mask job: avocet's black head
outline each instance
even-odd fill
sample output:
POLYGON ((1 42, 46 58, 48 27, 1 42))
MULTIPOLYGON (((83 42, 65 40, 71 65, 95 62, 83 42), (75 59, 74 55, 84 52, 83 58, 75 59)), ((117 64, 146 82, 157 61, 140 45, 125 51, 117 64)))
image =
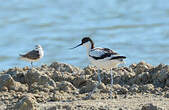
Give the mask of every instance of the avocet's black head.
POLYGON ((91 45, 91 47, 89 48, 93 49, 94 48, 94 44, 92 40, 90 40, 92 39, 88 37, 84 37, 81 41, 81 44, 78 45, 70 49, 73 49, 78 47, 82 45, 86 45, 84 46, 88 45, 91 45))

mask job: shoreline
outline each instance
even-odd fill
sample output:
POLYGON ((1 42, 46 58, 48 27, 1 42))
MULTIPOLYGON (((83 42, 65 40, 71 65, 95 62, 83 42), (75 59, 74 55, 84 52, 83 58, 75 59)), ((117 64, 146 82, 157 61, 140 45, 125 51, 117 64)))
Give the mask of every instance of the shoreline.
POLYGON ((110 75, 108 71, 102 70, 101 73, 102 82, 96 91, 89 100, 85 100, 85 98, 90 91, 94 88, 97 82, 97 72, 95 67, 86 67, 81 69, 72 65, 54 62, 49 65, 43 65, 40 67, 30 68, 26 67, 22 68, 11 68, 7 70, 0 72, 0 110, 5 110, 3 109, 11 110, 9 109, 18 110, 33 110, 37 109, 44 110, 53 110, 52 108, 69 110, 74 109, 89 109, 106 110, 110 109, 117 110, 136 110, 134 109, 148 110, 148 107, 152 108, 152 107, 156 108, 160 110, 167 110, 169 107, 169 66, 164 64, 160 64, 156 66, 153 66, 149 64, 144 62, 140 62, 137 64, 132 64, 127 67, 121 67, 113 69, 114 73, 113 98, 112 100, 109 99, 110 83, 110 75))

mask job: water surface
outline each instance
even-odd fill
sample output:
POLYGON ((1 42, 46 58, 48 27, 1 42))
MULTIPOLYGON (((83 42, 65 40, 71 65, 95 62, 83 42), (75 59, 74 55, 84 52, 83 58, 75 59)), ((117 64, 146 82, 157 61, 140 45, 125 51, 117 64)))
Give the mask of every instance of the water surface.
POLYGON ((96 46, 110 48, 127 57, 126 63, 128 65, 132 63, 136 63, 143 60, 154 65, 161 63, 169 64, 169 0, 109 0, 106 1, 96 0, 89 1, 75 0, 4 0, 0 0, 0 41, 0 71, 8 68, 17 66, 20 67, 28 66, 31 64, 29 63, 18 59, 18 53, 24 53, 32 49, 36 44, 40 44, 44 47, 45 54, 44 58, 33 65, 38 66, 42 64, 49 64, 55 61, 67 63, 75 65, 75 66, 84 67, 89 64, 86 54, 85 48, 80 47, 74 50, 69 50, 70 47, 77 45, 84 36, 94 33, 91 37, 94 41, 96 46))

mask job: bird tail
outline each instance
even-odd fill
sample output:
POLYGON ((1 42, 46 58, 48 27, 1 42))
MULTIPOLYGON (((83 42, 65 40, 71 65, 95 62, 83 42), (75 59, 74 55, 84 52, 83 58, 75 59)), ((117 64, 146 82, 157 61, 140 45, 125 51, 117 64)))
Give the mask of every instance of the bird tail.
POLYGON ((19 54, 19 58, 17 59, 23 60, 24 59, 24 55, 23 54, 19 54))
POLYGON ((19 54, 20 57, 23 57, 23 54, 19 54))

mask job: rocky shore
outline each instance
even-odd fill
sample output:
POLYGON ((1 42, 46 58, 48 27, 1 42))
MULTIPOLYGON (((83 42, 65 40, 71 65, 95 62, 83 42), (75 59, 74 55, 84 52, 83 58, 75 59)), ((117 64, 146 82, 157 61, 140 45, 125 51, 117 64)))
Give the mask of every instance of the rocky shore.
POLYGON ((30 68, 26 67, 22 68, 12 68, 5 71, 0 72, 0 110, 56 110, 60 109, 69 110, 80 109, 84 110, 88 109, 99 110, 169 110, 169 65, 160 64, 156 66, 153 66, 144 62, 141 62, 137 64, 133 64, 128 67, 121 67, 113 69, 114 77, 113 94, 113 98, 111 101, 109 97, 110 85, 110 75, 108 71, 102 70, 101 74, 102 82, 101 84, 91 98, 92 99, 86 99, 87 94, 94 88, 97 82, 97 72, 95 67, 86 67, 82 69, 72 66, 72 65, 55 62, 50 65, 43 65, 40 67, 30 68))

